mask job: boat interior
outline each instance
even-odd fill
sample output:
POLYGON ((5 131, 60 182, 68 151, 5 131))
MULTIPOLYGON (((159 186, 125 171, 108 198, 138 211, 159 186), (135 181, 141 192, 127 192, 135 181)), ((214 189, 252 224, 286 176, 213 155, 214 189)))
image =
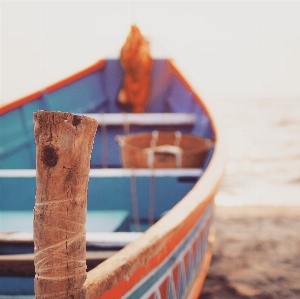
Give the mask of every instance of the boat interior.
MULTIPOLYGON (((122 167, 121 149, 116 136, 157 131, 191 134, 214 140, 214 133, 209 117, 197 96, 183 79, 169 60, 162 59, 154 60, 153 65, 149 98, 144 114, 134 114, 126 107, 118 106, 116 99, 124 78, 124 72, 120 61, 111 59, 100 62, 95 66, 19 101, 19 105, 10 111, 0 110, 0 127, 5 129, 0 131, 0 192, 2 198, 0 202, 0 257, 2 265, 0 276, 13 276, 17 279, 20 275, 34 277, 33 260, 33 247, 32 226, 36 184, 35 167, 36 151, 33 133, 33 112, 40 110, 60 111, 86 115, 95 118, 99 124, 91 157, 91 169, 89 178, 86 228, 87 232, 87 258, 88 270, 137 238, 154 223, 162 217, 189 192, 201 176, 207 165, 213 152, 213 145, 208 153, 201 168, 177 168, 163 169, 145 168, 135 169, 122 167)), ((32 292, 33 280, 30 289, 24 292, 32 292)))

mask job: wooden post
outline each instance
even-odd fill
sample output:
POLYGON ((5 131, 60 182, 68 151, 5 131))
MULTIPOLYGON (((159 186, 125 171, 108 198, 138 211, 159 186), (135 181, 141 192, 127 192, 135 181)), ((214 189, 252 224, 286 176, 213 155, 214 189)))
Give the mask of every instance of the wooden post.
POLYGON ((83 116, 79 116, 68 113, 45 111, 34 112, 34 134, 36 145, 36 194, 34 212, 34 249, 35 255, 34 259, 35 269, 35 299, 85 298, 84 292, 81 288, 86 278, 86 233, 85 229, 88 179, 90 168, 90 160, 97 124, 96 120, 83 116))

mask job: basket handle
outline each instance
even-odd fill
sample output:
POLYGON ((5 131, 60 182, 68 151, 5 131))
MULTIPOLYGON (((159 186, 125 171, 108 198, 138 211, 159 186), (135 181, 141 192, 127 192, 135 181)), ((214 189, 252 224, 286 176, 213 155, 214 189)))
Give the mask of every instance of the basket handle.
POLYGON ((150 146, 151 148, 156 146, 157 140, 158 140, 159 132, 156 130, 155 129, 152 133, 152 138, 150 142, 150 146))
POLYGON ((181 141, 182 135, 183 134, 179 131, 176 131, 175 134, 175 138, 174 145, 178 147, 179 147, 181 141))
POLYGON ((179 146, 180 142, 181 142, 182 134, 180 131, 176 131, 175 134, 175 138, 174 145, 166 145, 156 146, 157 141, 159 136, 159 132, 156 130, 152 132, 152 138, 150 142, 150 147, 146 150, 148 154, 147 158, 147 162, 148 168, 153 168, 154 161, 154 157, 155 153, 166 153, 175 155, 176 159, 176 167, 181 169, 182 165, 182 150, 179 146))
POLYGON ((176 160, 176 166, 177 168, 181 168, 182 166, 182 150, 180 147, 173 145, 163 145, 159 146, 156 146, 145 149, 145 150, 147 153, 147 162, 148 168, 152 168, 154 163, 154 157, 156 153, 163 153, 172 154, 175 156, 176 160))

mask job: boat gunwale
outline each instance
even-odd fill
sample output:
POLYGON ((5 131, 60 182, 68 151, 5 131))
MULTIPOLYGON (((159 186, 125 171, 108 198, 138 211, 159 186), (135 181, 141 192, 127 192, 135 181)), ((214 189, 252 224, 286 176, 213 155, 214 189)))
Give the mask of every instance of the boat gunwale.
MULTIPOLYGON (((195 98, 195 99, 200 106, 203 111, 209 118, 211 122, 213 122, 210 111, 204 103, 202 99, 196 91, 190 84, 187 80, 179 70, 173 60, 168 60, 170 66, 174 73, 184 86, 194 94, 195 98)), ((217 136, 216 131, 214 124, 212 124, 214 136, 216 137, 217 136)))
POLYGON ((38 98, 42 97, 45 92, 48 93, 52 92, 56 90, 74 82, 84 77, 101 69, 105 66, 106 62, 106 59, 102 59, 92 65, 65 78, 38 91, 32 93, 24 97, 22 97, 9 103, 5 104, 2 106, 0 106, 0 116, 5 114, 26 104, 38 99, 38 98))

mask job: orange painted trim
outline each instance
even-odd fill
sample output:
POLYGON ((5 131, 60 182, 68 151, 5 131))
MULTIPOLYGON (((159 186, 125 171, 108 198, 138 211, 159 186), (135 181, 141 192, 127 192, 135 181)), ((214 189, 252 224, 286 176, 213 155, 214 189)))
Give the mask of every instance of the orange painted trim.
MULTIPOLYGON (((188 82, 175 65, 171 60, 168 60, 169 64, 172 70, 175 74, 177 77, 186 88, 192 91, 195 96, 198 103, 201 107, 205 114, 212 120, 209 110, 208 110, 200 96, 197 93, 188 82)), ((214 131, 214 135, 216 132, 214 131)), ((213 126, 213 131, 214 129, 214 127, 213 126)))
POLYGON ((0 115, 2 115, 15 109, 23 105, 35 100, 43 95, 41 91, 38 91, 27 96, 10 103, 7 104, 1 107, 0 108, 0 115))
POLYGON ((104 67, 105 63, 105 60, 100 60, 100 61, 89 67, 79 72, 50 86, 45 89, 46 92, 48 93, 52 92, 69 84, 72 83, 77 80, 94 72, 95 72, 104 67))
POLYGON ((79 79, 101 69, 105 66, 106 61, 105 60, 101 60, 86 69, 85 69, 60 81, 54 84, 49 86, 42 91, 38 91, 15 101, 7 104, 1 107, 0 108, 0 115, 2 115, 13 110, 18 108, 23 105, 33 101, 41 97, 44 91, 49 92, 47 93, 52 92, 79 79))
POLYGON ((132 274, 129 280, 122 279, 119 283, 119 285, 113 287, 109 290, 94 299, 103 299, 120 298, 124 295, 137 284, 150 272, 160 265, 173 251, 177 246, 187 235, 195 226, 198 223, 200 215, 203 215, 206 209, 213 199, 204 202, 193 211, 188 218, 186 218, 184 222, 180 223, 180 227, 177 228, 173 234, 168 237, 165 237, 163 241, 161 241, 160 246, 161 244, 159 253, 151 257, 144 267, 140 267, 132 274))

